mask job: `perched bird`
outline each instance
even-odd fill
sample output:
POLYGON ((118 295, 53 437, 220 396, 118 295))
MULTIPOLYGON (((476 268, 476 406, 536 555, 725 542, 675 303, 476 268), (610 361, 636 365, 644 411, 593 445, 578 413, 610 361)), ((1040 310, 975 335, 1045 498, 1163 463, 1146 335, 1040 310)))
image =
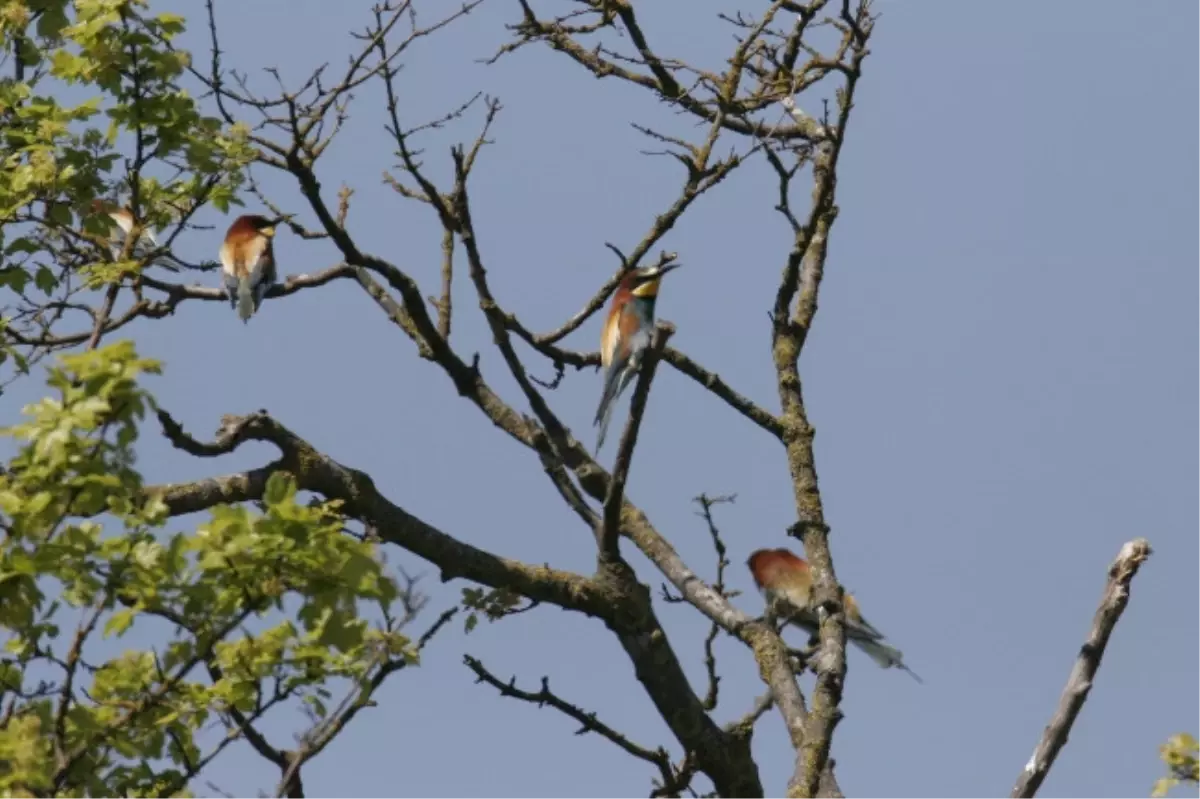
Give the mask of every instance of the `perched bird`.
POLYGON ((237 218, 229 227, 219 253, 219 257, 222 264, 224 285, 231 307, 235 308, 239 316, 245 323, 257 311, 267 291, 276 282, 277 274, 273 250, 273 239, 279 219, 269 219, 260 215, 244 215, 237 218))
MULTIPOLYGON (((118 207, 104 200, 97 199, 92 202, 93 211, 105 213, 122 230, 120 234, 114 232, 110 239, 110 251, 114 259, 120 259, 127 239, 132 232, 135 220, 131 210, 125 207, 118 207)), ((155 232, 145 227, 133 249, 130 257, 140 259, 159 246, 155 232)), ((177 273, 184 264, 169 253, 165 253, 150 262, 177 273)))
POLYGON ((613 405, 640 369, 643 352, 650 344, 655 322, 655 306, 661 278, 682 264, 672 263, 634 269, 625 274, 618 285, 602 331, 600 355, 604 373, 604 388, 593 425, 600 427, 595 451, 600 450, 605 439, 613 405))
MULTIPOLYGON (((756 585, 770 606, 781 606, 786 619, 811 634, 816 634, 819 621, 811 606, 812 578, 809 564, 786 548, 756 550, 746 561, 756 585)), ((897 667, 909 673, 919 682, 924 681, 903 663, 901 651, 882 643, 884 636, 862 616, 857 602, 851 593, 845 591, 844 600, 846 637, 864 651, 882 668, 897 667)))

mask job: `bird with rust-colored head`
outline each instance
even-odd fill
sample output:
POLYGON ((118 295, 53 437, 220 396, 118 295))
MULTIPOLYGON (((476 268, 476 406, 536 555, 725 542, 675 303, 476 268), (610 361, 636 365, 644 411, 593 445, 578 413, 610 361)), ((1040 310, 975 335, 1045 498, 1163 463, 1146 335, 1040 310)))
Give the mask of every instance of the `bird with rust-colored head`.
POLYGON ((276 282, 277 272, 273 249, 273 239, 280 219, 272 219, 259 215, 243 215, 234 220, 227 232, 219 252, 219 256, 223 270, 223 284, 231 306, 236 310, 243 322, 247 322, 258 309, 267 292, 276 282))
POLYGON ((651 342, 655 321, 655 305, 662 277, 682 264, 672 262, 630 270, 622 278, 618 285, 602 330, 600 355, 604 374, 603 392, 594 422, 599 428, 596 449, 597 454, 605 439, 613 405, 639 370, 644 352, 651 342))
MULTIPOLYGON (((756 550, 749 556, 747 564, 758 590, 763 594, 769 608, 778 608, 785 619, 811 634, 817 634, 818 618, 812 606, 812 576, 809 564, 786 548, 756 550)), ((845 616, 846 637, 866 653, 882 668, 897 667, 907 672, 920 682, 921 678, 905 665, 900 650, 883 643, 884 636, 863 617, 856 599, 848 592, 844 592, 843 601, 845 616)))
MULTIPOLYGON (((110 238, 110 251, 114 259, 119 259, 123 253, 126 241, 133 231, 135 219, 130 209, 126 207, 119 207, 107 200, 98 199, 91 201, 92 212, 105 214, 121 229, 119 234, 115 230, 110 238)), ((132 250, 131 257, 139 260, 159 246, 155 231, 149 228, 144 228, 132 250)), ((178 273, 182 263, 169 253, 164 253, 149 263, 158 265, 170 271, 178 273)))

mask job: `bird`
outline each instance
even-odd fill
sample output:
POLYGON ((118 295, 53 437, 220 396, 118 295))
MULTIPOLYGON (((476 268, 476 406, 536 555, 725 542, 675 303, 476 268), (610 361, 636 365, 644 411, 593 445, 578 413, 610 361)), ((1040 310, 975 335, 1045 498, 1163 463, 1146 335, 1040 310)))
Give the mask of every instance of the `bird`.
MULTIPOLYGON (((786 620, 814 635, 819 624, 811 604, 812 596, 812 578, 809 564, 786 548, 756 550, 748 557, 747 564, 758 590, 764 595, 768 607, 782 605, 786 620)), ((848 592, 844 592, 844 602, 846 637, 867 654, 882 668, 897 667, 907 672, 920 683, 924 681, 903 663, 901 651, 884 643, 884 636, 862 616, 857 600, 848 592)))
MULTIPOLYGON (((119 259, 124 251, 125 242, 134 229, 135 217, 128 207, 119 207, 105 200, 97 199, 92 202, 93 211, 105 213, 122 230, 121 234, 114 233, 110 238, 110 251, 114 260, 119 259)), ((130 256, 139 260, 159 246, 155 232, 149 228, 144 228, 130 256)), ((188 266, 169 253, 164 253, 149 263, 158 265, 172 272, 178 273, 181 266, 188 266)))
POLYGON ((218 255, 223 268, 223 284, 230 303, 244 323, 257 311, 269 288, 275 284, 277 277, 276 264, 273 251, 273 239, 276 227, 282 219, 269 219, 260 215, 242 215, 233 222, 227 232, 218 255))
POLYGON ((603 393, 593 422, 599 429, 595 450, 598 454, 604 442, 614 403, 631 381, 641 365, 643 353, 650 344, 655 321, 655 305, 662 276, 682 265, 677 261, 629 270, 621 279, 614 294, 610 309, 602 329, 600 354, 604 377, 603 393))

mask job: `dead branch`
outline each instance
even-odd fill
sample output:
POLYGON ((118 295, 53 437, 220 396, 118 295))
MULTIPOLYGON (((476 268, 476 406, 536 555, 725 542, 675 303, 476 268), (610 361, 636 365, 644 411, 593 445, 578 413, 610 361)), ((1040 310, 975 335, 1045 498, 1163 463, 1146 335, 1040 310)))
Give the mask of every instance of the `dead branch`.
POLYGON ((1028 799, 1035 796, 1059 753, 1067 741, 1072 727, 1089 694, 1109 639, 1129 600, 1132 581, 1143 563, 1153 552, 1147 539, 1139 538, 1125 543, 1109 568, 1106 586, 1086 639, 1080 650, 1056 709, 1011 792, 1010 797, 1028 799))
POLYGON ((581 725, 575 734, 580 735, 595 733, 608 740, 627 753, 658 768, 664 785, 674 785, 678 780, 669 755, 662 746, 652 750, 635 743, 628 737, 598 719, 596 712, 588 712, 554 694, 550 689, 548 676, 542 678, 540 691, 530 692, 516 688, 516 677, 505 683, 495 676, 476 658, 465 654, 464 663, 476 676, 476 682, 485 683, 497 689, 502 696, 513 698, 542 707, 549 706, 572 719, 581 725))

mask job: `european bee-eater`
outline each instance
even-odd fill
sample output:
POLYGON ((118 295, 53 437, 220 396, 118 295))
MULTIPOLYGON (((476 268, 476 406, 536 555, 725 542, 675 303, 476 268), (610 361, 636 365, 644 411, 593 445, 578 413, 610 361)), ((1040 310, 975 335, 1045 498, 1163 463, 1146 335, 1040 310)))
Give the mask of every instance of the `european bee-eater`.
POLYGON ((618 285, 602 330, 600 355, 604 373, 604 388, 594 422, 599 428, 596 451, 600 450, 604 442, 613 406, 640 368, 644 351, 650 345, 655 322, 655 305, 662 276, 682 264, 672 263, 634 269, 625 274, 618 285))
MULTIPOLYGON (((781 605, 785 619, 811 634, 815 634, 819 621, 811 606, 812 578, 809 564, 786 548, 756 550, 746 561, 754 581, 769 605, 781 605)), ((897 667, 907 672, 920 682, 921 678, 905 665, 900 651, 882 642, 884 636, 862 617, 856 598, 846 591, 843 600, 845 615, 846 637, 864 651, 882 668, 897 667)))
POLYGON ((231 307, 235 308, 239 316, 245 323, 257 311, 267 291, 276 282, 277 274, 273 250, 273 241, 276 225, 282 220, 266 218, 260 215, 242 215, 230 225, 218 255, 222 264, 224 285, 231 307))
MULTIPOLYGON (((110 239, 110 251, 114 259, 120 258, 127 238, 132 232, 135 220, 131 210, 124 207, 118 208, 106 201, 98 199, 92 202, 93 211, 106 213, 117 225, 123 233, 118 234, 114 232, 110 239)), ((140 259, 159 246, 153 229, 144 228, 131 253, 132 258, 140 259)), ((181 262, 169 253, 165 253, 151 262, 176 273, 180 271, 181 262)))

